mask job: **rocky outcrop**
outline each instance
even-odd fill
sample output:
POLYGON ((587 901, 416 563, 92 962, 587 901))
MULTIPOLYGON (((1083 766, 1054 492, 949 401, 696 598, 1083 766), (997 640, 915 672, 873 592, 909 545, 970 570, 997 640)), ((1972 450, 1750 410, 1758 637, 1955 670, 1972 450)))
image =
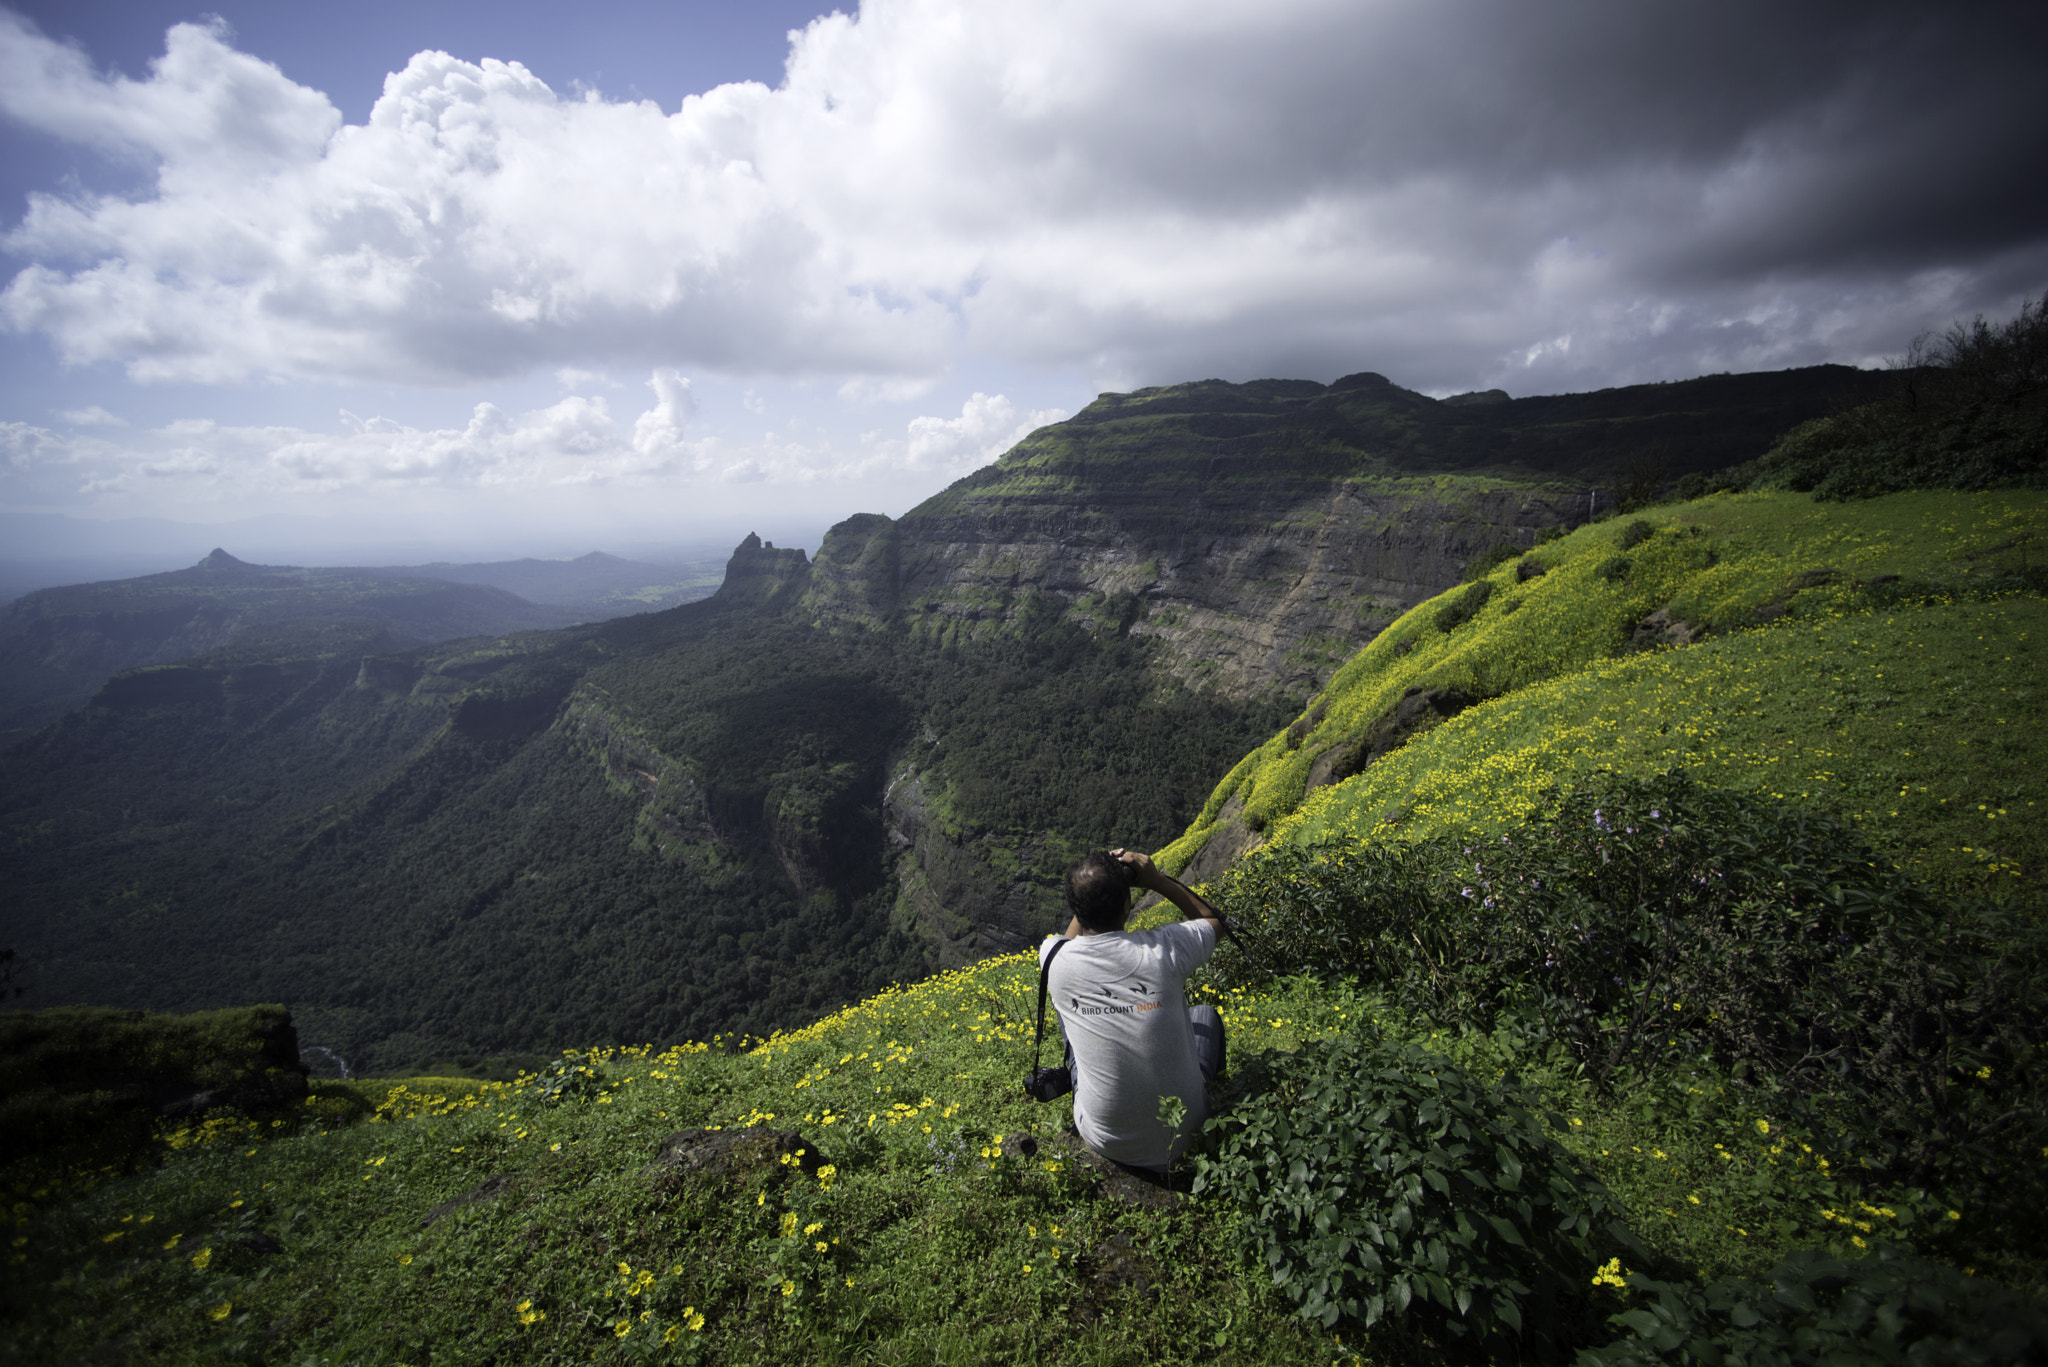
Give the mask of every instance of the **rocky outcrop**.
POLYGON ((723 582, 710 601, 724 607, 762 607, 778 603, 804 586, 809 576, 810 565, 803 550, 792 548, 776 549, 772 542, 764 543, 755 533, 750 533, 736 548, 728 563, 723 582))
POLYGON ((1451 718, 1478 700, 1456 686, 1432 689, 1410 688, 1395 707, 1360 731, 1334 739, 1312 762, 1306 785, 1307 791, 1346 780, 1401 746, 1417 734, 1451 718))
POLYGON ((1185 488, 1177 481, 1134 481, 1086 503, 1037 492, 1023 480, 1017 489, 943 496, 903 519, 903 579, 895 597, 911 619, 941 630, 1003 622, 1033 593, 1052 594, 1080 616, 1160 643, 1168 675, 1239 698, 1267 692, 1310 694, 1343 662, 1406 610, 1457 582, 1469 560, 1497 543, 1532 544, 1539 529, 1566 522, 1587 502, 1580 490, 1535 488, 1389 490, 1362 479, 1277 478, 1251 486, 1185 488))
POLYGON ((1101 396, 1071 420, 1037 431, 1003 457, 890 523, 876 514, 850 519, 828 534, 805 601, 820 617, 896 619, 935 633, 998 631, 1048 598, 1082 625, 1157 642, 1166 674, 1235 697, 1314 693, 1341 662, 1407 609, 1457 583, 1472 560, 1499 546, 1531 547, 1542 528, 1576 524, 1613 502, 1608 480, 1634 478, 1652 455, 1667 478, 1752 457, 1796 422, 1873 394, 1883 380, 1842 366, 1515 400, 1496 390, 1437 401, 1365 372, 1326 386, 1310 381, 1204 382, 1101 396))
POLYGON ((831 528, 824 540, 813 563, 799 611, 821 621, 885 621, 896 614, 901 586, 900 531, 894 520, 880 514, 857 514, 831 528))
POLYGON ((717 1177, 742 1178, 752 1175, 777 1175, 781 1170, 792 1168, 807 1176, 814 1176, 826 1160, 816 1145, 795 1131, 773 1130, 762 1126, 731 1129, 686 1129, 672 1133, 661 1142, 657 1156, 648 1171, 683 1176, 698 1174, 717 1177))

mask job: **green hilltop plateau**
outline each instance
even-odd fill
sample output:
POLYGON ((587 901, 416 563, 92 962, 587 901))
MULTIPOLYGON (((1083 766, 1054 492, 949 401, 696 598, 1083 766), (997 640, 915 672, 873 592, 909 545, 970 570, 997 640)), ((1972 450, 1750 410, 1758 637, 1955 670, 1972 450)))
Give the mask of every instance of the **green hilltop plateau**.
POLYGON ((1381 379, 1188 385, 1106 397, 900 518, 851 517, 811 555, 746 539, 712 599, 616 622, 306 659, 200 659, 126 673, 0 758, 12 980, 28 1010, 0 1013, 0 1174, 13 1208, 0 1351, 29 1363, 1060 1362, 1087 1363, 1998 1364, 2048 1361, 2048 922, 2039 638, 2048 620, 2044 395, 2032 307, 2012 324, 1956 329, 1905 373, 1783 372, 1541 400, 1410 395, 1381 379), (1160 1183, 1107 1166, 1074 1143, 1067 1102, 1029 1100, 1037 936, 1057 923, 1060 866, 1102 843, 1146 844, 1217 900, 1241 932, 1188 985, 1227 1020, 1231 1061, 1198 1152, 1160 1183))

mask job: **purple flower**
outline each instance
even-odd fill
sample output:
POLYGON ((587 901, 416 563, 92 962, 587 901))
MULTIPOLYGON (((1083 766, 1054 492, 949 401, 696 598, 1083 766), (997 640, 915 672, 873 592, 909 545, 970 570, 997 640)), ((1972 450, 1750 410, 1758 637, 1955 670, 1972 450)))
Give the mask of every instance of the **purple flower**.
POLYGON ((1489 909, 1495 907, 1495 898, 1489 897, 1483 900, 1483 906, 1489 909))
POLYGON ((1652 808, 1649 814, 1651 819, 1661 819, 1661 811, 1658 809, 1652 808))
POLYGON ((1462 889, 1461 894, 1464 898, 1469 899, 1473 896, 1473 889, 1469 886, 1462 889))

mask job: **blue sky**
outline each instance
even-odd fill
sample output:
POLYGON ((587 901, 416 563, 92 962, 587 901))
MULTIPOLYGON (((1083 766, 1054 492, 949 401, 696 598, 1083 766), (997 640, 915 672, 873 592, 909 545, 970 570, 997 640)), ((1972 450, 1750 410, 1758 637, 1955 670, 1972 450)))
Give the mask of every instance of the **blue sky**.
POLYGON ((854 510, 897 513, 1103 390, 1216 376, 1333 378, 1367 368, 1437 395, 1498 386, 1523 395, 1827 361, 1872 365, 1957 316, 2007 313, 2048 286, 2048 214, 2029 167, 2048 163, 2048 121, 2036 92, 2048 55, 2037 7, 1812 4, 1444 3, 883 0, 843 14, 778 4, 172 4, 76 1, 0 11, 0 513, 285 524, 308 562, 401 541, 465 555, 734 540, 748 528, 799 545, 854 510))

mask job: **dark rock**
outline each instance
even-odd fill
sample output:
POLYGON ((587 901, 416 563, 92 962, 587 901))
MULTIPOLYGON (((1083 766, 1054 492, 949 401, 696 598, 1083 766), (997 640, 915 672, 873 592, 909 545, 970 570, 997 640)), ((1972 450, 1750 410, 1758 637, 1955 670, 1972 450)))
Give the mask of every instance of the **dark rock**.
POLYGON ((672 1134, 662 1141, 659 1154, 649 1170, 687 1174, 699 1173, 739 1178, 754 1172, 772 1172, 786 1165, 812 1175, 825 1160, 819 1149, 796 1132, 750 1127, 730 1130, 685 1129, 672 1134))
POLYGON ((803 550, 794 548, 776 549, 762 542, 756 534, 750 533, 735 549, 728 562, 724 578, 711 600, 723 607, 764 606, 801 590, 808 581, 811 566, 803 550))
POLYGON ((1352 777, 1407 742, 1414 735, 1458 714, 1479 699, 1457 687, 1430 689, 1410 688, 1395 707, 1369 725, 1364 731, 1347 736, 1323 751, 1312 763, 1305 792, 1352 777))
POLYGON ((1314 708, 1291 724, 1286 733, 1286 745, 1289 750, 1297 749, 1306 737, 1320 725, 1326 713, 1327 707, 1327 698, 1318 701, 1314 708))
POLYGON ((1095 1246, 1090 1254, 1094 1270, 1091 1280, 1100 1288, 1111 1291, 1127 1289, 1147 1298, 1158 1298, 1165 1281, 1164 1271, 1141 1255, 1128 1234, 1119 1233, 1095 1246))
POLYGON ((1629 648, 1633 650, 1647 650, 1662 646, 1687 646, 1703 638, 1706 633, 1704 628, 1675 617, 1665 608, 1659 608, 1637 625, 1632 632, 1629 648))
POLYGON ((1171 1178, 1118 1164, 1090 1150, 1077 1134, 1067 1133, 1042 1140, 1030 1135, 1011 1135, 1001 1145, 1006 1156, 1026 1161, 1061 1161, 1069 1166, 1084 1180, 1091 1198, 1115 1200, 1145 1210, 1171 1210, 1185 1203, 1187 1196, 1172 1186, 1171 1178))
POLYGON ((436 1207, 421 1220, 421 1228, 429 1227, 445 1216, 468 1205, 496 1199, 514 1184, 517 1178, 511 1174, 498 1174, 488 1178, 479 1186, 436 1207))
POLYGON ((1243 802, 1239 795, 1233 794, 1225 803, 1207 841, 1180 873, 1181 881, 1190 885, 1206 883, 1221 875, 1238 858, 1262 841, 1243 819, 1243 802))

